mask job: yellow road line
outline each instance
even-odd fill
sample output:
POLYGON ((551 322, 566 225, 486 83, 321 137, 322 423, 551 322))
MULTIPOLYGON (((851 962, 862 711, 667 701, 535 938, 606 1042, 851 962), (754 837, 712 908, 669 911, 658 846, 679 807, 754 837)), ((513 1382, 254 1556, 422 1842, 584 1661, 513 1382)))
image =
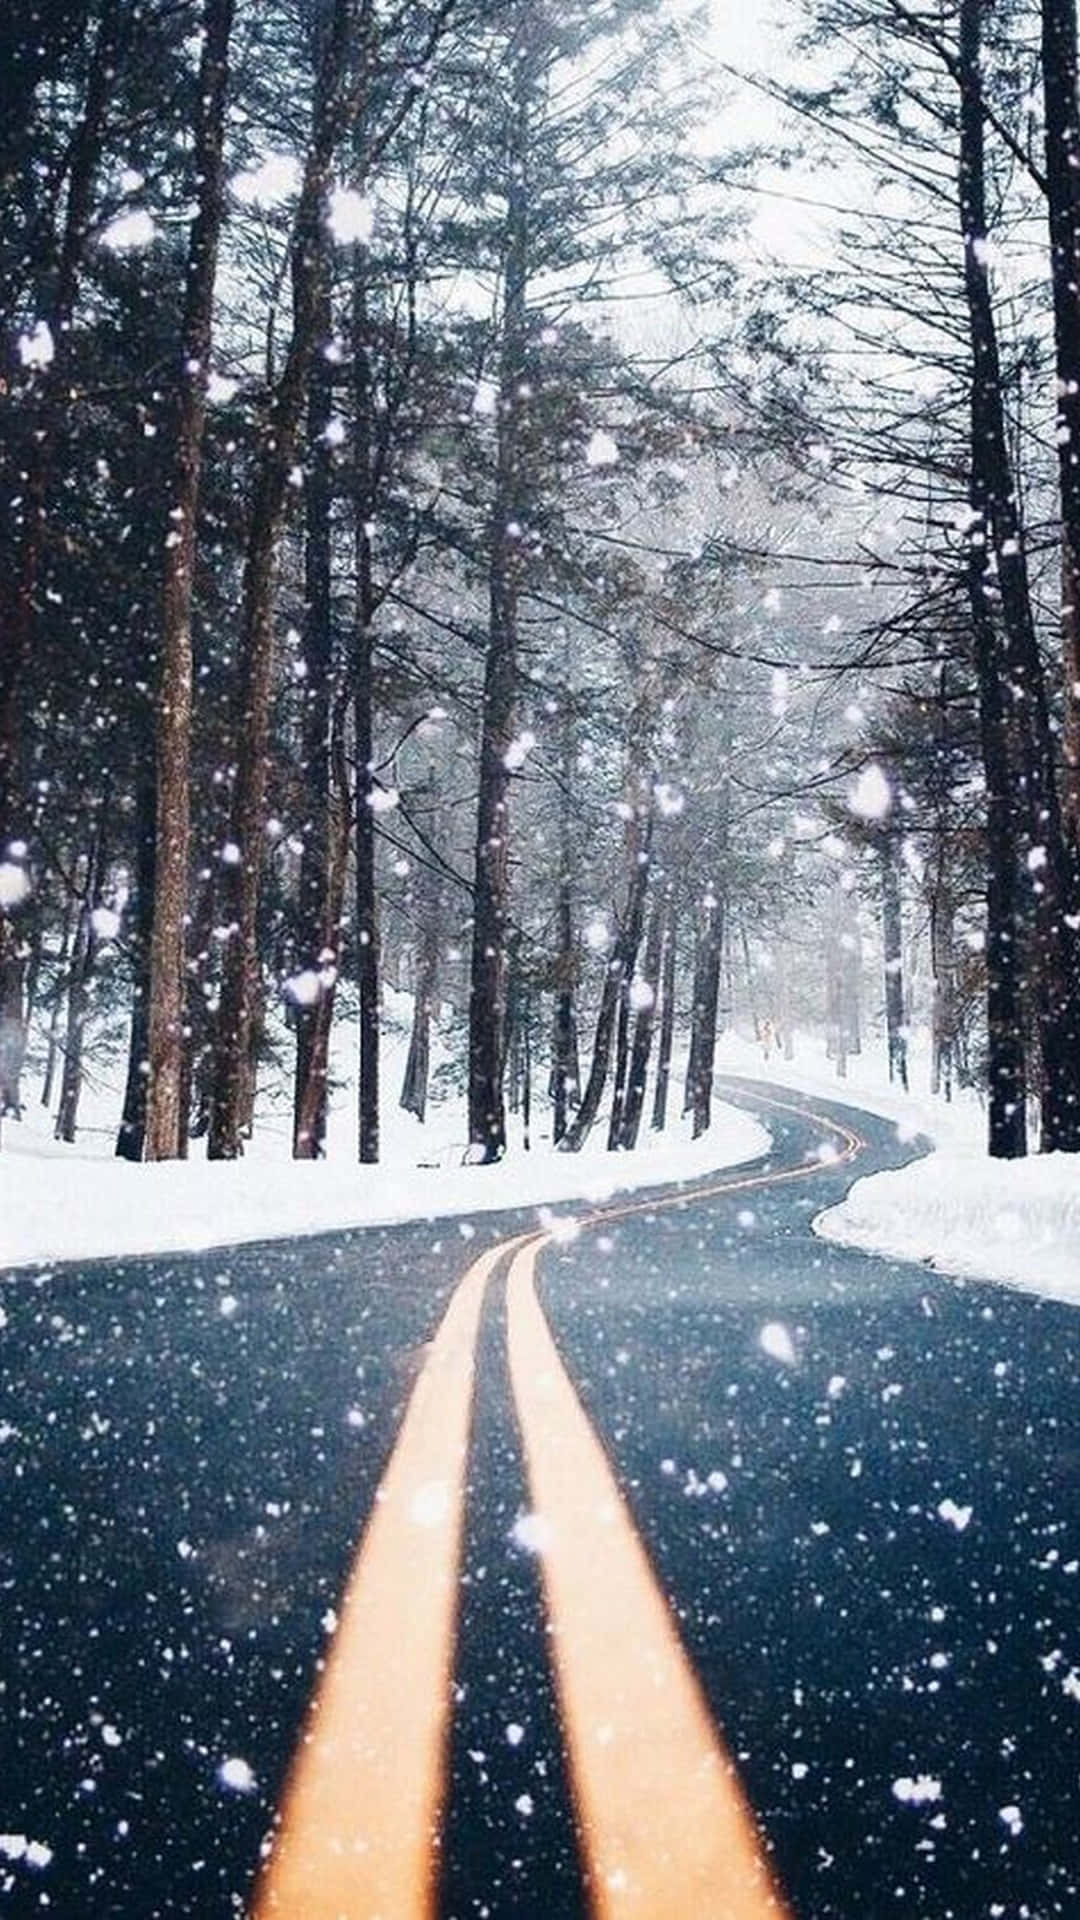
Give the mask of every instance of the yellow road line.
MULTIPOLYGON (((346 1589, 340 1621, 284 1798, 281 1824, 255 1897, 254 1920, 428 1920, 435 1913, 437 1845, 444 1796, 476 1342, 486 1287, 500 1261, 517 1252, 511 1276, 510 1361, 534 1500, 555 1529, 544 1559, 545 1590, 556 1635, 557 1675, 596 1914, 664 1920, 758 1920, 785 1912, 769 1878, 756 1829, 610 1469, 558 1356, 533 1289, 532 1272, 546 1235, 521 1235, 489 1250, 468 1269, 454 1292, 415 1387, 346 1589)), ((583 1226, 813 1174, 813 1164, 721 1182, 597 1212, 583 1226)), ((845 1140, 845 1161, 861 1148, 858 1137, 835 1121, 821 1121, 845 1140)))
POLYGON ((452 1297, 411 1397, 342 1604, 340 1621, 285 1797, 281 1826, 255 1899, 255 1920, 419 1920, 433 1913, 438 1830, 444 1794, 475 1349, 486 1286, 500 1259, 521 1243, 520 1238, 492 1249, 470 1266, 452 1297))
POLYGON ((515 1255, 508 1282, 510 1368, 534 1508, 558 1692, 593 1913, 602 1920, 774 1920, 785 1912, 751 1814, 609 1464, 569 1380, 536 1297, 533 1279, 540 1243, 530 1243, 515 1255))
POLYGON ((843 1149, 832 1162, 810 1161, 791 1167, 723 1180, 707 1186, 694 1185, 682 1188, 676 1193, 605 1208, 585 1218, 580 1224, 585 1228, 638 1214, 679 1207, 732 1192, 799 1180, 827 1171, 828 1167, 847 1164, 866 1146, 866 1142, 843 1123, 817 1115, 805 1109, 763 1096, 755 1096, 757 1103, 795 1114, 837 1134, 844 1142, 843 1149))

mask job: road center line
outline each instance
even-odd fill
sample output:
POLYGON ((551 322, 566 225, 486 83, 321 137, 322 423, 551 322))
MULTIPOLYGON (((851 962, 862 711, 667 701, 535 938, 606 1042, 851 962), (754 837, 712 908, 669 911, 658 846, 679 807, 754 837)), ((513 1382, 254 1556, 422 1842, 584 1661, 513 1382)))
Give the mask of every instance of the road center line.
POLYGON ((456 1632, 466 1475, 477 1336, 487 1283, 500 1261, 523 1242, 521 1236, 490 1249, 468 1269, 452 1295, 412 1394, 346 1590, 336 1634, 284 1798, 281 1825, 255 1898, 254 1920, 420 1920, 434 1912, 437 1840, 444 1789, 456 1632))
POLYGON ((533 1273, 543 1242, 530 1242, 513 1259, 508 1280, 510 1370, 533 1502, 559 1698, 593 1912, 601 1920, 771 1920, 784 1914, 751 1813, 608 1461, 570 1382, 536 1296, 533 1273))
MULTIPOLYGON (((253 1920, 434 1920, 438 1839, 445 1788, 476 1347, 486 1287, 499 1264, 510 1255, 510 1365, 533 1499, 554 1530, 543 1560, 545 1591, 555 1634, 556 1672, 596 1914, 603 1920, 760 1920, 786 1911, 771 1882, 756 1828, 607 1461, 560 1360, 532 1286, 536 1257, 550 1236, 525 1234, 500 1243, 471 1264, 453 1293, 414 1389, 345 1591, 340 1620, 284 1795, 281 1823, 254 1897, 253 1920)), ((581 1221, 583 1228, 820 1172, 811 1162, 603 1209, 581 1221)), ((863 1142, 839 1123, 790 1107, 844 1138, 840 1161, 851 1160, 863 1142)))

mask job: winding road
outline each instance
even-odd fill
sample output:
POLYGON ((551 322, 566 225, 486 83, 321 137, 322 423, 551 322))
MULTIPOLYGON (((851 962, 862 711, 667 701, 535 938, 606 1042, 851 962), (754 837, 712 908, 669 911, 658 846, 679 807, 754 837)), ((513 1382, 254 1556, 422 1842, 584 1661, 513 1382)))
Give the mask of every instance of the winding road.
POLYGON ((489 1216, 3 1276, 0 1300, 0 1914, 387 1920, 586 1915, 637 1920, 1032 1919, 1080 1913, 1080 1414, 1075 1309, 840 1249, 813 1237, 809 1222, 858 1175, 912 1157, 884 1120, 747 1081, 718 1089, 770 1125, 770 1157, 682 1189, 643 1193, 538 1233, 535 1216, 489 1216))

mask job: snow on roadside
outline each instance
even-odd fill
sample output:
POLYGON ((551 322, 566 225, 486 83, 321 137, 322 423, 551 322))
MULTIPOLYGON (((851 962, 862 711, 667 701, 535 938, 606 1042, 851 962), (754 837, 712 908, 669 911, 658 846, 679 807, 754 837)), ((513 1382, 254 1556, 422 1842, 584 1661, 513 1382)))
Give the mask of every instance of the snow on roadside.
POLYGON ((14 1126, 7 1132, 0 1168, 4 1191, 0 1213, 0 1266, 20 1266, 70 1259, 183 1251, 360 1226, 580 1202, 593 1205, 620 1191, 699 1177, 764 1154, 770 1143, 768 1132, 746 1114, 717 1102, 708 1134, 693 1143, 683 1123, 630 1153, 607 1154, 600 1125, 579 1154, 561 1154, 542 1142, 531 1154, 515 1149, 495 1167, 464 1166, 442 1154, 442 1165, 417 1164, 417 1149, 424 1150, 421 1130, 415 1132, 411 1151, 366 1169, 345 1158, 305 1163, 254 1158, 232 1163, 194 1161, 136 1165, 104 1158, 18 1150, 14 1126))
POLYGON ((1003 1162, 950 1146, 902 1169, 858 1179, 843 1202, 818 1216, 813 1227, 825 1239, 869 1251, 925 1263, 950 1274, 992 1280, 1080 1305, 1080 1159, 1068 1154, 1033 1155, 1022 1161, 1003 1162))
POLYGON ((799 1039, 796 1061, 764 1060, 760 1050, 726 1035, 718 1050, 718 1068, 776 1082, 824 1099, 863 1108, 895 1121, 901 1141, 921 1134, 933 1140, 935 1151, 903 1168, 858 1179, 842 1202, 817 1216, 812 1225, 821 1238, 884 1256, 924 1263, 947 1274, 993 1281, 1080 1305, 1080 1157, 1037 1154, 1015 1162, 992 1161, 986 1153, 984 1108, 975 1095, 962 1094, 949 1105, 925 1091, 926 1063, 918 1047, 913 1050, 911 1094, 889 1085, 886 1062, 879 1048, 848 1061, 848 1078, 839 1081, 821 1046, 799 1039))

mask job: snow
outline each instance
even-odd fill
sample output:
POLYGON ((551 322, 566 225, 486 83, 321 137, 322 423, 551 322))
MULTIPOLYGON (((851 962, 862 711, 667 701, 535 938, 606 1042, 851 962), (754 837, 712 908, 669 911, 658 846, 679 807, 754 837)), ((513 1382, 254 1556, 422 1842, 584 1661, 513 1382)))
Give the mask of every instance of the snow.
POLYGON ((863 769, 848 795, 848 807, 852 813, 863 819, 870 820, 883 819, 890 811, 893 801, 892 787, 884 771, 874 762, 863 769))
POLYGON ((23 1833, 0 1833, 0 1855, 13 1862, 20 1862, 40 1871, 49 1865, 53 1857, 52 1849, 45 1842, 30 1839, 23 1833))
POLYGON ((353 188, 339 187, 332 192, 326 225, 337 244, 357 243, 366 245, 373 236, 375 215, 374 204, 368 196, 353 188))
MULTIPOLYGON (((769 1134, 748 1115, 716 1102, 711 1129, 694 1143, 688 1121, 676 1120, 663 1136, 643 1128, 642 1144, 632 1152, 608 1153, 602 1119, 578 1154, 559 1153, 543 1135, 525 1152, 516 1117, 511 1115, 508 1155, 495 1166, 463 1166, 468 1141, 462 1096, 432 1101, 424 1127, 396 1105, 407 1042, 408 997, 386 990, 395 1023, 384 1039, 380 1164, 362 1168, 355 1160, 355 1091, 351 1070, 354 1035, 345 1021, 336 1027, 327 1159, 314 1162, 293 1162, 287 1096, 265 1114, 242 1160, 210 1163, 200 1156, 179 1162, 135 1165, 113 1158, 116 1086, 88 1087, 84 1094, 78 1143, 68 1147, 51 1139, 51 1115, 30 1104, 21 1122, 4 1121, 1 1163, 0 1266, 24 1266, 60 1260, 183 1251, 422 1218, 456 1217, 465 1240, 474 1232, 469 1216, 510 1208, 533 1210, 539 1226, 565 1239, 576 1233, 591 1207, 620 1192, 703 1176, 757 1157, 769 1149, 769 1134)), ((438 1030, 433 1033, 433 1071, 443 1057, 438 1030)))
POLYGON ((287 153, 269 153, 259 165, 236 174, 231 181, 231 188, 235 197, 241 204, 269 208, 279 205, 300 189, 300 166, 295 156, 287 153))
POLYGON ((619 454, 617 443, 611 434, 599 429, 592 433, 585 449, 586 464, 593 468, 611 467, 618 464, 619 454))
POLYGON ((814 1225, 823 1238, 919 1262, 958 1276, 989 1279, 1062 1300, 1080 1302, 1080 1160, 1069 1154, 1033 1155, 1018 1161, 990 1160, 977 1148, 950 1147, 902 1169, 857 1181, 843 1203, 822 1215, 814 1225))
POLYGON ((903 1804, 915 1806, 937 1803, 942 1798, 942 1785, 941 1780, 923 1773, 913 1777, 900 1777, 893 1782, 892 1789, 895 1798, 903 1804))
POLYGON ((156 235, 155 223, 147 211, 136 209, 116 216, 101 232, 101 243, 115 252, 133 251, 152 243, 156 235))
POLYGON ((958 1532, 964 1532, 972 1520, 973 1508, 969 1505, 960 1505, 950 1497, 946 1497, 938 1505, 936 1510, 939 1517, 958 1532))
POLYGON ((20 364, 25 368, 36 371, 44 370, 51 364, 55 356, 55 343, 49 323, 43 319, 38 319, 30 330, 19 337, 17 345, 20 364))
POLYGON ((218 1769, 218 1779, 222 1786, 232 1791, 242 1793, 252 1793, 256 1786, 256 1779, 250 1764, 241 1757, 229 1757, 222 1762, 218 1769))
POLYGON ((0 862, 0 907, 9 908, 19 905, 31 891, 31 881, 24 867, 12 861, 0 862))
POLYGON ((785 1062, 772 1046, 766 1059, 762 1048, 725 1034, 718 1047, 717 1068, 776 1083, 839 1104, 863 1108, 895 1122, 900 1141, 928 1138, 935 1150, 903 1168, 856 1179, 844 1200, 816 1217, 813 1229, 824 1239, 884 1256, 916 1262, 957 1277, 987 1280, 1080 1305, 1080 1155, 1034 1154, 1020 1161, 991 1160, 986 1154, 986 1117, 982 1102, 974 1093, 959 1092, 951 1104, 929 1094, 926 1050, 918 1033, 909 1045, 910 1094, 888 1081, 886 1058, 880 1048, 849 1058, 846 1079, 839 1079, 821 1044, 797 1037, 795 1060, 785 1062))
POLYGON ((770 1322, 762 1327, 759 1336, 759 1343, 763 1351, 781 1364, 792 1367, 797 1363, 797 1352, 789 1330, 780 1322, 770 1322))

